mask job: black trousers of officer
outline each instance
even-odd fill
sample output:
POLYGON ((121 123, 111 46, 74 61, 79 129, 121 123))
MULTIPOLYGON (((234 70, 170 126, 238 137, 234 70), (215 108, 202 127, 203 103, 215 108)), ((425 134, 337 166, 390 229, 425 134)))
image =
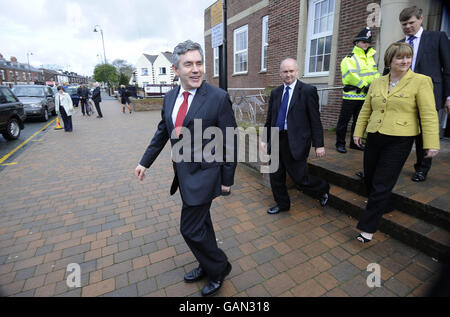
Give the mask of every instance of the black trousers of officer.
POLYGON ((193 253, 200 265, 206 272, 210 279, 214 280, 218 280, 227 267, 228 261, 227 257, 223 251, 218 247, 214 230, 210 214, 210 209, 212 202, 211 201, 203 205, 197 206, 188 206, 183 201, 180 223, 180 231, 184 239, 191 251, 193 253))
POLYGON ((279 140, 279 169, 274 173, 270 174, 270 181, 274 200, 281 209, 290 209, 290 200, 286 184, 286 171, 299 189, 313 194, 322 195, 329 192, 330 187, 328 182, 318 177, 308 174, 307 169, 307 157, 303 160, 295 160, 290 150, 287 131, 280 131, 279 140))
POLYGON ((353 140, 353 136, 357 120, 362 107, 364 103, 364 100, 351 100, 343 99, 343 103, 341 109, 337 125, 336 132, 336 147, 343 146, 345 147, 346 143, 346 136, 348 124, 351 118, 353 117, 353 122, 351 128, 351 132, 350 145, 355 145, 353 140))
POLYGON ((359 221, 357 228, 368 233, 375 233, 379 223, 384 213, 392 211, 392 191, 398 179, 402 169, 411 151, 414 140, 414 137, 398 136, 390 136, 377 133, 369 133, 364 154, 364 164, 365 182, 367 187, 368 197, 368 202, 366 208, 359 221))

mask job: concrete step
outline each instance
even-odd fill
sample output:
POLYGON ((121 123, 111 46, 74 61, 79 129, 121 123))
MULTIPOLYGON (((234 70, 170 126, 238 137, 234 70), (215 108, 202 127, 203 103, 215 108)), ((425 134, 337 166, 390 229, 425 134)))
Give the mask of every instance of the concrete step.
MULTIPOLYGON (((380 221, 379 230, 410 246, 418 249, 430 256, 444 262, 450 262, 450 232, 440 227, 430 223, 424 220, 410 215, 398 210, 393 211, 384 215, 380 221)), ((367 198, 352 191, 336 185, 332 185, 330 191, 330 196, 329 205, 358 219, 364 210, 367 202, 367 198)))
MULTIPOLYGON (((426 222, 450 231, 450 214, 448 211, 448 206, 438 206, 412 199, 403 192, 394 188, 393 194, 394 208, 413 217, 418 218, 426 222)), ((331 183, 356 193, 367 198, 366 188, 362 180, 354 174, 359 170, 354 170, 350 176, 347 171, 339 170, 338 167, 332 167, 329 165, 320 165, 327 163, 323 161, 314 161, 308 164, 308 169, 311 174, 316 175, 328 180, 331 183)))

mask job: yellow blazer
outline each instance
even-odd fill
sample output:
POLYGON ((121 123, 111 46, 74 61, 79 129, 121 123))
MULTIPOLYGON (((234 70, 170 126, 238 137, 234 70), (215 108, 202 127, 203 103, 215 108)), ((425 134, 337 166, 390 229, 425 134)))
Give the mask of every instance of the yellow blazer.
POLYGON ((355 137, 362 137, 366 129, 370 133, 374 133, 378 132, 382 134, 394 136, 415 136, 420 134, 421 130, 418 119, 420 114, 423 138, 424 149, 440 149, 438 116, 435 106, 435 102, 431 77, 409 71, 392 90, 388 93, 389 83, 389 75, 384 76, 374 80, 371 85, 364 104, 358 118, 354 134, 355 137))

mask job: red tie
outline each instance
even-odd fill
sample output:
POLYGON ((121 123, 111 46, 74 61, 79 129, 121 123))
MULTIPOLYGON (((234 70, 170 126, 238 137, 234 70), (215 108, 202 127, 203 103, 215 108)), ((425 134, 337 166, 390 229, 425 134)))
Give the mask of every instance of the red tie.
POLYGON ((185 119, 188 107, 188 100, 190 93, 188 92, 183 92, 184 98, 184 100, 178 112, 175 124, 175 127, 176 135, 179 136, 184 120, 185 119))

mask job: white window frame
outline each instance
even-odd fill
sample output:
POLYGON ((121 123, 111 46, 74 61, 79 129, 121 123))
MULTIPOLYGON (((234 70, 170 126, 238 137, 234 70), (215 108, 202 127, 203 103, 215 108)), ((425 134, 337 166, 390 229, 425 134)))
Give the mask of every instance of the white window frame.
MULTIPOLYGON (((327 0, 333 2, 333 12, 331 12, 331 26, 328 31, 318 33, 314 34, 315 9, 317 3, 325 1, 326 0, 309 0, 308 18, 307 33, 307 40, 305 62, 305 71, 304 77, 318 77, 329 76, 329 71, 313 72, 309 72, 310 65, 311 42, 316 39, 325 38, 329 36, 333 36, 334 18, 336 7, 335 0, 327 0)), ((330 53, 331 56, 331 50, 330 53)))
POLYGON ((5 75, 5 71, 4 70, 0 70, 1 72, 1 76, 3 81, 7 80, 4 78, 6 78, 5 75))
POLYGON ((148 68, 141 68, 141 76, 150 76, 148 74, 148 68), (146 74, 144 75, 144 70, 146 70, 146 74))
POLYGON ((261 60, 261 71, 267 71, 267 54, 266 47, 267 49, 269 44, 268 41, 268 25, 269 17, 268 15, 263 17, 262 22, 262 41, 261 60))
POLYGON ((159 70, 159 75, 167 75, 167 68, 165 67, 160 67, 159 70), (164 69, 164 73, 163 71, 164 69))
POLYGON ((233 56, 234 62, 234 74, 247 74, 248 72, 249 65, 249 61, 248 46, 249 48, 248 41, 248 25, 244 25, 244 26, 234 30, 234 47, 233 52, 234 52, 233 56), (247 60, 247 69, 245 70, 241 70, 237 71, 237 62, 236 55, 238 55, 239 54, 246 54, 247 60), (246 49, 241 50, 237 52, 237 43, 236 39, 239 34, 244 33, 245 31, 246 35, 246 38, 245 36, 247 46, 246 49))
POLYGON ((213 77, 218 77, 219 75, 219 47, 215 47, 214 49, 213 47, 213 77))

